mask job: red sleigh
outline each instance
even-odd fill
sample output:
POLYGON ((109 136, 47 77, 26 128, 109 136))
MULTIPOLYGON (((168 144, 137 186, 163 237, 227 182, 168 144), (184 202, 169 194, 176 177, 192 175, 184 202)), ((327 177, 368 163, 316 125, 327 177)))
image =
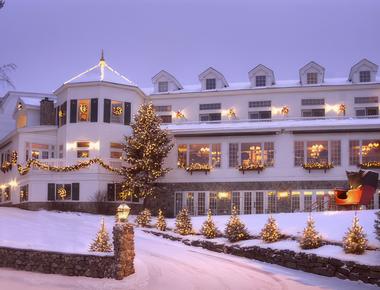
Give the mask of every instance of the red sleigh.
POLYGON ((351 189, 347 189, 335 188, 334 191, 335 197, 335 201, 336 205, 348 206, 349 205, 364 205, 368 206, 373 196, 377 189, 378 183, 379 174, 372 171, 368 171, 363 173, 360 179, 360 184, 356 188, 352 188, 352 184, 350 184, 351 189))

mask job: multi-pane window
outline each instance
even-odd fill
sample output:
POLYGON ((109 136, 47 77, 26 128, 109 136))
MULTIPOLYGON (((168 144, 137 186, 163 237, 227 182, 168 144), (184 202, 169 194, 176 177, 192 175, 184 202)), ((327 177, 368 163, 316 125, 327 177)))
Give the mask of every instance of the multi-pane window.
POLYGON ((249 112, 249 119, 254 119, 252 120, 261 119, 271 119, 271 111, 252 111, 254 112, 249 112))
POLYGON ((243 207, 243 213, 246 214, 251 214, 252 212, 252 192, 244 192, 243 207))
POLYGON ((119 159, 121 159, 124 146, 123 145, 123 144, 115 142, 111 142, 110 145, 110 158, 119 159))
POLYGON ((331 149, 331 162, 335 165, 341 165, 341 141, 339 140, 332 140, 334 141, 330 141, 331 149))
POLYGON ((209 195, 209 209, 211 210, 212 214, 216 214, 217 212, 217 196, 216 192, 210 192, 209 195))
POLYGON ((216 121, 220 121, 221 119, 221 113, 207 113, 205 114, 201 114, 199 115, 199 119, 201 122, 216 121))
POLYGON ((107 201, 115 201, 134 202, 139 202, 140 200, 138 197, 133 195, 132 192, 126 191, 124 191, 121 183, 109 183, 111 184, 107 184, 107 201))
POLYGON ((124 119, 124 113, 123 102, 120 101, 116 101, 112 100, 111 103, 111 113, 110 122, 113 123, 122 123, 124 122, 123 117, 124 119))
POLYGON ((186 202, 187 208, 187 209, 190 215, 194 215, 194 193, 190 192, 188 193, 187 194, 186 202))
POLYGON ((249 104, 249 108, 266 107, 271 107, 271 101, 269 100, 265 100, 267 101, 250 101, 249 104))
POLYGON ((325 99, 316 99, 312 98, 314 99, 303 99, 301 100, 301 104, 304 106, 325 105, 325 99))
POLYGON ((208 144, 190 144, 189 147, 189 162, 190 164, 194 164, 209 165, 210 151, 210 145, 208 144))
POLYGON ((265 213, 264 212, 264 193, 262 192, 256 192, 256 212, 254 213, 259 214, 265 213))
POLYGON ((212 144, 211 161, 211 165, 213 168, 217 168, 221 167, 221 145, 220 143, 218 144, 212 144))
POLYGON ((157 113, 164 112, 171 112, 172 110, 172 106, 170 105, 157 105, 159 106, 154 106, 154 108, 157 113))
POLYGON ((232 207, 235 207, 238 214, 240 213, 240 192, 232 192, 232 207))
POLYGON ((165 124, 172 123, 172 115, 161 115, 157 116, 161 119, 161 123, 165 124))
POLYGON ((168 92, 168 81, 159 81, 158 84, 158 91, 161 92, 168 92))
POLYGON ((377 107, 362 107, 360 108, 355 108, 355 113, 357 117, 375 116, 378 116, 379 114, 379 108, 377 107))
POLYGON ((206 80, 206 90, 211 90, 216 89, 216 79, 214 78, 209 78, 207 79, 206 80))
POLYGON ((301 109, 302 117, 324 117, 325 115, 325 109, 303 109, 302 111, 301 109))
POLYGON ((291 212, 296 212, 300 210, 300 193, 298 192, 292 192, 291 195, 291 212))
POLYGON ((379 101, 377 96, 373 96, 369 97, 355 97, 354 102, 356 104, 361 104, 374 103, 378 103, 378 101, 379 101))
POLYGON ((63 158, 63 145, 61 145, 63 144, 59 145, 59 158, 63 158))
POLYGON ((199 192, 198 195, 198 215, 205 215, 206 211, 205 210, 205 192, 199 192))
POLYGON ((263 160, 264 163, 266 167, 273 167, 274 165, 274 142, 264 142, 263 160))
POLYGON ((256 87, 266 86, 266 76, 264 75, 258 75, 260 76, 256 76, 256 87))
POLYGON ((178 168, 185 168, 187 165, 187 145, 183 144, 179 144, 181 145, 178 145, 178 155, 177 164, 178 168))
POLYGON ((324 209, 324 192, 320 191, 322 192, 317 192, 316 195, 317 211, 323 211, 324 209))
POLYGON ((362 163, 370 162, 373 161, 380 162, 380 140, 362 140, 361 152, 362 158, 362 163))
POLYGON ((358 140, 350 140, 349 143, 349 164, 355 166, 359 164, 360 162, 360 141, 358 140))
POLYGON ((200 104, 199 106, 199 110, 220 110, 221 108, 221 103, 210 103, 208 104, 200 104))
POLYGON ((304 162, 304 152, 305 154, 304 147, 304 142, 302 141, 295 141, 294 144, 294 165, 297 166, 301 166, 304 162))
POLYGON ((246 166, 253 164, 257 165, 258 164, 262 164, 268 167, 272 167, 274 164, 274 142, 264 142, 264 147, 262 143, 241 143, 241 149, 240 153, 241 159, 241 165, 246 166))
POLYGON ((268 195, 268 213, 276 213, 277 211, 277 194, 274 192, 269 192, 268 195))
POLYGON ((9 185, 8 187, 4 188, 3 195, 3 201, 6 202, 11 200, 11 189, 9 185))
POLYGON ((237 143, 230 143, 229 146, 229 167, 237 167, 238 165, 238 148, 239 144, 237 143))
POLYGON ((359 82, 371 82, 371 72, 369 71, 360 71, 359 74, 359 82))
POLYGON ((89 158, 90 156, 89 152, 90 142, 86 141, 81 141, 76 143, 77 147, 77 158, 89 158))
POLYGON ((308 73, 307 74, 307 84, 317 84, 318 82, 318 73, 314 72, 310 72, 308 73))
POLYGON ((183 205, 183 203, 182 192, 176 192, 175 195, 175 212, 176 216, 178 214, 181 209, 182 211, 183 205))
POLYGON ((82 100, 78 100, 78 121, 81 122, 86 122, 90 121, 90 101, 89 99, 86 99, 82 100))
POLYGON ((328 163, 329 159, 328 158, 328 141, 308 141, 307 144, 307 162, 310 163, 328 163))
POLYGON ((312 201, 312 192, 304 192, 304 211, 311 211, 312 201))

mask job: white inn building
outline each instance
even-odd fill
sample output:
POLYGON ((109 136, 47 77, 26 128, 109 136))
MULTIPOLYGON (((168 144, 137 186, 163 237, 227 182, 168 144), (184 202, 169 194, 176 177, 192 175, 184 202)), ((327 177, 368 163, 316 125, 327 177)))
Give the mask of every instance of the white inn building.
MULTIPOLYGON (((313 61, 299 69, 299 79, 294 81, 277 81, 273 70, 260 64, 248 72, 248 83, 229 83, 222 73, 211 67, 199 74, 199 84, 185 87, 171 74, 163 70, 152 78, 152 89, 142 89, 109 66, 102 57, 97 65, 64 83, 52 94, 21 92, 8 92, 0 101, 0 156, 1 160, 0 185, 0 205, 26 208, 71 209, 90 211, 98 210, 100 197, 106 198, 105 207, 114 208, 123 197, 119 184, 121 177, 97 163, 81 169, 56 172, 45 170, 47 165, 62 168, 95 158, 114 168, 121 167, 123 136, 131 133, 131 124, 140 104, 152 101, 162 121, 162 127, 168 129, 173 136, 175 145, 167 160, 167 166, 173 169, 160 181, 163 190, 156 199, 150 199, 147 204, 156 210, 160 206, 169 217, 183 207, 187 207, 192 215, 204 215, 210 207, 215 214, 229 214, 234 204, 242 214, 336 209, 332 189, 347 186, 346 171, 356 171, 361 168, 380 171, 380 126, 379 111, 380 79, 377 75, 379 66, 365 59, 354 65, 346 77, 338 79, 325 79, 325 68, 313 61), (40 167, 33 166, 32 160, 38 160, 40 167)), ((129 197, 127 201, 136 209, 142 206, 142 200, 129 197)), ((379 208, 379 190, 371 200, 370 208, 379 208)))

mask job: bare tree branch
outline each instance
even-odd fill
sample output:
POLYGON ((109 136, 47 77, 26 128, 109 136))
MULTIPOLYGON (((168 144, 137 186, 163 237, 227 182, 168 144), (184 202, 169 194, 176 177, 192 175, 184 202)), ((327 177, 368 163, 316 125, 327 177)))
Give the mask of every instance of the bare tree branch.
POLYGON ((7 64, 0 67, 0 83, 4 82, 5 83, 13 88, 15 88, 15 87, 10 78, 8 74, 12 71, 16 69, 17 66, 15 64, 11 63, 12 64, 7 64))
POLYGON ((0 9, 4 7, 5 3, 5 0, 0 0, 0 9))

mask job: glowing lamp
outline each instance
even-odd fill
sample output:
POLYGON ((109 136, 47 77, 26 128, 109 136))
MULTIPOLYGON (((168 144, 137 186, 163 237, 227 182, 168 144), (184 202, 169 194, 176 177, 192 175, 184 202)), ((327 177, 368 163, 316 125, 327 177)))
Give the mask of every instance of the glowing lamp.
POLYGON ((117 222, 126 222, 128 221, 128 217, 130 212, 130 208, 127 204, 123 203, 118 206, 116 215, 117 217, 117 222))
POLYGON ((217 195, 219 199, 225 199, 229 198, 229 192, 218 192, 218 195, 217 195))

